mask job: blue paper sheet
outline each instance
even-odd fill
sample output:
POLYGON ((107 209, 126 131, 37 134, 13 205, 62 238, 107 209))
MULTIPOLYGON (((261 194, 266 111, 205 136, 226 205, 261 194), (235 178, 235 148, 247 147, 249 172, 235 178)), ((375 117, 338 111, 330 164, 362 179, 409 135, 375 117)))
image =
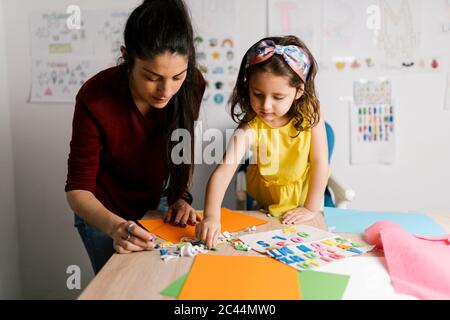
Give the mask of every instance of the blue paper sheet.
POLYGON ((375 212, 334 208, 328 207, 324 207, 324 215, 328 226, 332 232, 355 233, 363 233, 368 227, 377 222, 383 220, 389 220, 398 224, 412 234, 422 236, 436 236, 448 234, 447 231, 425 214, 419 213, 405 213, 383 212, 375 212))

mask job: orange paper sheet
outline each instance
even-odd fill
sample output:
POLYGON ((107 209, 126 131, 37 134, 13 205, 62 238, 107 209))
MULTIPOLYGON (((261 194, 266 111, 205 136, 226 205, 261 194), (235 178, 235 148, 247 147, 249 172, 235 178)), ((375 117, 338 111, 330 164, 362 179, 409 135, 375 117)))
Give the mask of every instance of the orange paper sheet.
MULTIPOLYGON (((139 220, 138 222, 150 232, 161 238, 174 243, 180 242, 180 239, 184 237, 195 238, 195 226, 191 226, 189 225, 184 228, 167 223, 164 223, 162 219, 157 220, 139 220)), ((234 232, 242 230, 248 227, 265 224, 268 221, 236 212, 226 208, 221 208, 221 230, 223 231, 234 232)))
POLYGON ((181 300, 298 300, 301 295, 298 279, 297 270, 268 257, 252 256, 223 256, 215 255, 201 254, 196 256, 189 274, 178 298, 181 300))

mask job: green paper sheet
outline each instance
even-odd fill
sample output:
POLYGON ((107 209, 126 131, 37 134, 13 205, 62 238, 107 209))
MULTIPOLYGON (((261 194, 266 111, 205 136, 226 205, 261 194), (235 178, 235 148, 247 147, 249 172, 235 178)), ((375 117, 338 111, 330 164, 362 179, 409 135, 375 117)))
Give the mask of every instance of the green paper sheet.
POLYGON ((177 298, 185 282, 188 275, 188 273, 186 273, 186 274, 182 276, 166 288, 159 294, 163 295, 172 297, 177 298))
POLYGON ((341 300, 347 286, 350 276, 346 275, 314 271, 305 271, 303 272, 298 272, 298 276, 302 294, 304 300, 341 300))
MULTIPOLYGON (((298 278, 304 300, 340 300, 347 286, 350 276, 346 275, 337 274, 314 271, 304 271, 302 272, 298 272, 298 278)), ((160 294, 163 295, 177 298, 186 280, 188 273, 178 279, 161 292, 160 294)))

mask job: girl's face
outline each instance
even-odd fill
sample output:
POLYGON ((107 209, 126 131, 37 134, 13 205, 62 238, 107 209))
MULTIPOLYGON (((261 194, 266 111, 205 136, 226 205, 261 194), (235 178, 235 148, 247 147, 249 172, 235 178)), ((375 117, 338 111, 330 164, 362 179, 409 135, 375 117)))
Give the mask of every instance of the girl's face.
POLYGON ((290 119, 287 113, 295 100, 300 98, 303 93, 302 89, 297 90, 297 88, 293 87, 289 84, 289 78, 284 76, 279 76, 269 72, 260 71, 251 75, 249 82, 249 91, 250 103, 254 112, 270 125, 274 127, 280 127, 288 123, 290 119))
POLYGON ((136 104, 144 104, 159 109, 164 108, 170 100, 178 91, 186 78, 188 63, 188 59, 187 55, 173 54, 169 52, 165 52, 156 56, 150 60, 143 60, 136 57, 131 73, 131 86, 133 94, 136 104))

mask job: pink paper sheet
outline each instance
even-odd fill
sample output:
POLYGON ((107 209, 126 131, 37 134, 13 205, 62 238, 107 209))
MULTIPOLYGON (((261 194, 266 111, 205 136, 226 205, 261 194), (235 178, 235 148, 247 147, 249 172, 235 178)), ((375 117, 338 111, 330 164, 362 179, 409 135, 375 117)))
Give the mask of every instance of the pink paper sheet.
POLYGON ((393 286, 397 292, 402 293, 410 294, 422 299, 450 299, 450 235, 444 235, 440 237, 420 237, 411 235, 398 225, 390 221, 380 221, 365 230, 365 236, 369 242, 384 250, 388 271, 390 275, 393 286))

